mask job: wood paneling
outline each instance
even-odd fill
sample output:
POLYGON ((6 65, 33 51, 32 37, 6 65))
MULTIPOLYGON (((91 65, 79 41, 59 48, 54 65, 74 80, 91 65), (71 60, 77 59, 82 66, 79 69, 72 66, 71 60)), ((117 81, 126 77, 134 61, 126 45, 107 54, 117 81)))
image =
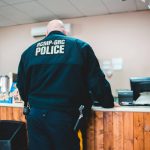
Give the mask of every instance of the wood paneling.
POLYGON ((144 113, 144 149, 146 150, 150 150, 150 113, 144 113))
POLYGON ((128 113, 126 112, 122 114, 124 115, 123 118, 123 132, 124 130, 123 135, 123 142, 124 146, 123 144, 124 150, 133 150, 133 113, 128 113))
POLYGON ((122 150, 123 148, 123 126, 120 124, 123 124, 123 113, 121 112, 114 112, 113 115, 113 130, 114 134, 112 135, 114 135, 113 139, 114 147, 113 145, 114 149, 115 150, 122 150))
POLYGON ((104 120, 103 125, 105 125, 104 130, 104 141, 103 139, 104 146, 104 150, 113 150, 113 129, 112 131, 113 127, 113 113, 111 112, 104 112, 103 114, 105 114, 103 116, 104 120))
POLYGON ((89 122, 87 130, 87 133, 90 138, 88 138, 87 144, 87 150, 150 150, 150 113, 138 112, 106 112, 96 111, 98 112, 93 112, 91 117, 95 117, 90 119, 93 123, 89 122), (93 138, 94 136, 94 140, 93 142, 93 138))
POLYGON ((6 110, 7 110, 6 117, 7 120, 12 120, 13 116, 13 108, 11 107, 7 107, 6 110))
POLYGON ((137 150, 144 150, 144 144, 143 141, 144 143, 143 130, 144 125, 143 122, 143 113, 134 113, 134 149, 137 150))
POLYGON ((94 144, 95 146, 94 139, 94 131, 95 127, 94 122, 95 115, 94 112, 91 112, 91 115, 88 122, 87 127, 88 131, 86 135, 86 143, 85 141, 86 145, 85 146, 86 150, 94 150, 94 144))
POLYGON ((94 133, 95 131, 94 138, 94 142, 95 146, 94 144, 94 150, 103 150, 104 146, 103 141, 103 132, 104 134, 103 130, 104 126, 103 128, 103 112, 95 112, 95 119, 94 120, 95 124, 94 133))
POLYGON ((14 107, 6 107, 0 106, 0 120, 12 120, 21 121, 25 122, 25 118, 23 114, 23 109, 22 108, 14 107))
MULTIPOLYGON (((85 146, 86 150, 150 150, 150 113, 138 112, 140 113, 134 112, 105 112, 97 111, 95 112, 91 112, 91 116, 87 125, 87 131, 86 138, 83 140, 86 140, 86 144, 85 146)), ((24 121, 25 123, 25 118, 22 112, 23 110, 22 108, 8 107, 1 107, 0 105, 0 120, 15 120, 24 121)))
POLYGON ((0 112, 1 116, 0 119, 2 120, 6 120, 7 118, 6 114, 7 112, 7 107, 1 107, 0 112))

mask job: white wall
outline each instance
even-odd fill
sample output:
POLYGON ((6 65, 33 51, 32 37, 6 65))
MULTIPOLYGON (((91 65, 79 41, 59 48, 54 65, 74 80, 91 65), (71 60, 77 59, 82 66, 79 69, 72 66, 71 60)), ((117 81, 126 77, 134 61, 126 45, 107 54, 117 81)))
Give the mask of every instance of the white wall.
MULTIPOLYGON (((73 24, 73 28, 72 35, 81 39, 91 44, 99 60, 102 60, 121 57, 124 62, 123 70, 114 72, 113 76, 109 80, 113 89, 114 94, 116 89, 123 88, 129 88, 129 77, 134 76, 150 76, 150 42, 150 11, 146 11, 144 12, 123 13, 119 14, 107 15, 100 16, 70 19, 64 20, 64 22, 73 24)), ((38 40, 31 37, 30 32, 31 28, 35 26, 46 25, 46 21, 45 23, 32 24, 16 26, 4 28, 0 28, 0 74, 6 74, 11 71, 16 73, 20 56, 24 49, 34 42, 38 40)))

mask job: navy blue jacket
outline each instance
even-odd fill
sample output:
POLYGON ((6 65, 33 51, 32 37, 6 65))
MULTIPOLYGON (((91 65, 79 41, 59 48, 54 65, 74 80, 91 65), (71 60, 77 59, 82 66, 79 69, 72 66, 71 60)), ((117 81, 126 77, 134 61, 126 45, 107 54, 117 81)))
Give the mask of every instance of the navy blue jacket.
POLYGON ((58 31, 53 31, 46 37, 42 40, 36 43, 31 46, 22 54, 20 62, 18 69, 18 75, 17 86, 19 90, 22 100, 28 101, 31 107, 51 109, 72 109, 78 107, 82 104, 91 107, 92 102, 90 94, 94 98, 92 99, 99 101, 103 107, 114 107, 114 100, 111 91, 110 85, 105 78, 105 76, 100 68, 98 61, 91 47, 87 43, 75 38, 69 37, 58 31))

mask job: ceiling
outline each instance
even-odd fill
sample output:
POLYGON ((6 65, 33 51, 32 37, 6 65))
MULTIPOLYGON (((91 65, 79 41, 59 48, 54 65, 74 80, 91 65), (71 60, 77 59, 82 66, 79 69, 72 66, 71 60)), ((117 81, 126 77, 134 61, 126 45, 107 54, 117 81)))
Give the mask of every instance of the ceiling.
POLYGON ((34 23, 43 21, 47 21, 58 18, 60 19, 64 19, 82 17, 98 15, 110 14, 114 13, 127 12, 133 11, 146 10, 147 8, 148 2, 144 3, 140 0, 0 0, 0 27, 16 25, 30 23, 34 23))

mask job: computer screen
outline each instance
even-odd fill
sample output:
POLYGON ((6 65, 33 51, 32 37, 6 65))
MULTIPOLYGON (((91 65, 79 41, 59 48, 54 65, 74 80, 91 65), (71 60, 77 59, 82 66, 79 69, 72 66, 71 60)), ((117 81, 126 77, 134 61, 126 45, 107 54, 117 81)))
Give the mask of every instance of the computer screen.
POLYGON ((133 100, 137 100, 137 99, 140 95, 140 93, 145 92, 150 92, 150 77, 131 77, 130 79, 130 83, 131 89, 133 92, 133 100))

